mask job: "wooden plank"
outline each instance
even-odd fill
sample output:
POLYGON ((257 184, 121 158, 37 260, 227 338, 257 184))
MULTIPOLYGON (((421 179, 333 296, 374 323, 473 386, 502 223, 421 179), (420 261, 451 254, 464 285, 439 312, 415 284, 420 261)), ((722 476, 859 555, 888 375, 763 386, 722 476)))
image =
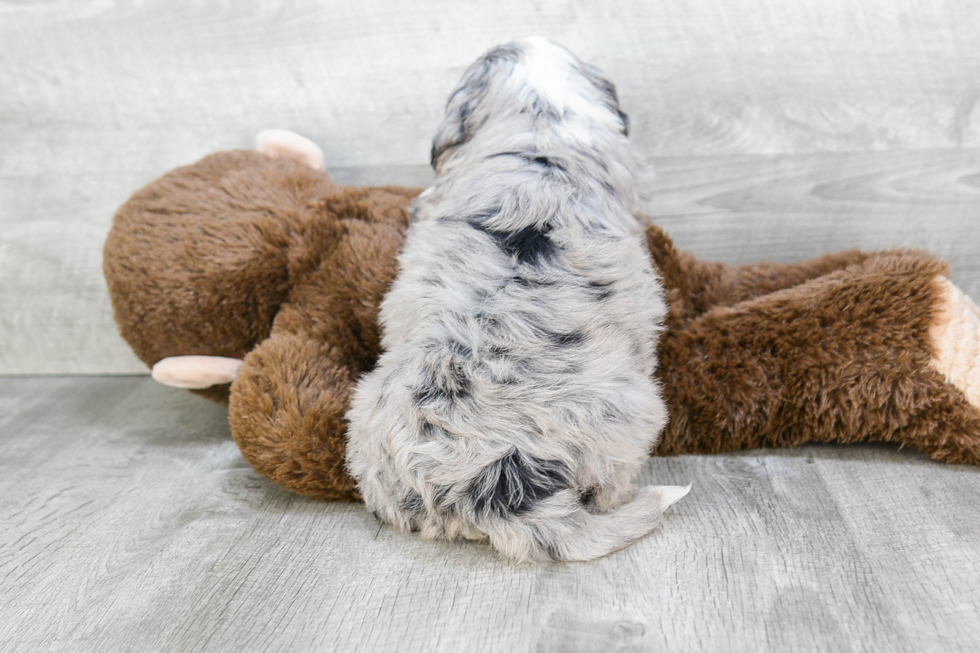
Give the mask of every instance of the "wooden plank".
POLYGON ((980 521, 980 469, 939 464, 893 448, 816 446, 786 451, 651 460, 644 473, 648 482, 694 482, 693 494, 675 506, 656 532, 620 553, 588 564, 517 566, 501 561, 483 544, 430 543, 383 527, 356 504, 321 504, 286 494, 260 478, 243 462, 228 435, 223 409, 180 391, 132 378, 0 378, 0 610, 2 650, 139 650, 562 651, 976 651, 980 646, 980 521))
POLYGON ((931 151, 671 159, 655 162, 658 172, 650 211, 652 218, 672 235, 678 246, 708 258, 740 264, 762 260, 794 261, 852 248, 873 250, 908 247, 930 251, 949 261, 954 281, 973 298, 980 298, 980 243, 977 238, 980 221, 980 150, 935 150, 931 151))
MULTIPOLYGON (((980 51, 980 7, 971 2, 852 0, 657 2, 626 0, 602 4, 505 0, 491 5, 421 1, 395 16, 386 1, 296 3, 284 6, 270 0, 176 5, 168 1, 23 3, 6 0, 2 3, 0 74, 5 81, 5 136, 27 132, 44 149, 12 148, 11 159, 48 172, 59 150, 126 151, 125 142, 152 159, 198 147, 199 153, 246 142, 253 132, 273 124, 302 131, 323 144, 339 165, 411 164, 423 161, 447 94, 463 68, 490 45, 531 32, 552 37, 603 68, 619 85, 640 147, 654 156, 667 156, 980 146, 980 51)), ((117 171, 129 168, 116 158, 117 171)))

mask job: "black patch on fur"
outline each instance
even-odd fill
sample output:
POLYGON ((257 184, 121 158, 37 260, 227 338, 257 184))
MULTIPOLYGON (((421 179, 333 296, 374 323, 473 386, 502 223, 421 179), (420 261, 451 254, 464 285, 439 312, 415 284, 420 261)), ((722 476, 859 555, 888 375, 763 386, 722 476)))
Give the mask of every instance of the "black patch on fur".
POLYGON ((466 491, 477 513, 502 517, 509 514, 523 514, 532 509, 536 503, 567 487, 569 474, 567 469, 559 460, 547 460, 524 454, 516 449, 485 468, 469 485, 466 491))
POLYGON ((563 333, 547 331, 545 334, 548 339, 554 344, 560 347, 570 347, 582 344, 585 340, 585 334, 579 331, 573 332, 563 333))
POLYGON ((437 486, 433 492, 433 505, 438 508, 442 507, 445 502, 446 497, 452 488, 451 484, 443 486, 437 486))
POLYGON ((515 258, 518 264, 527 264, 536 265, 551 260, 556 254, 558 248, 549 236, 551 228, 547 223, 541 226, 530 226, 514 231, 497 231, 489 228, 479 221, 468 221, 473 228, 490 236, 503 252, 515 258))
POLYGON ((481 310, 473 316, 481 328, 491 334, 499 333, 501 324, 496 317, 481 310))
POLYGON ((612 288, 613 282, 607 282, 591 281, 587 284, 589 288, 594 291, 593 297, 600 302, 608 299, 616 293, 612 288))
POLYGON ((565 172, 564 166, 553 159, 545 156, 535 156, 528 159, 531 162, 549 169, 554 169, 565 172))
POLYGON ((616 111, 623 125, 622 134, 625 136, 629 136, 629 132, 630 128, 629 119, 628 115, 619 109, 617 107, 616 111))
POLYGON ((548 287, 556 284, 552 281, 541 279, 533 279, 523 275, 518 274, 513 277, 513 281, 518 285, 525 288, 535 288, 548 287))
POLYGON ((446 434, 443 429, 424 419, 419 422, 419 430, 422 436, 422 437, 430 439, 446 434))
POLYGON ((544 120, 554 122, 559 121, 562 117, 553 105, 543 98, 535 91, 530 91, 531 102, 530 108, 522 111, 523 113, 529 112, 533 114, 535 120, 544 120))
POLYGON ((455 356, 449 358, 438 371, 433 372, 422 387, 416 389, 413 395, 413 400, 416 406, 420 407, 435 402, 455 402, 469 397, 472 392, 472 382, 466 372, 463 360, 455 356))
POLYGON ((404 512, 416 514, 420 514, 424 512, 425 508, 421 495, 413 490, 409 490, 403 498, 400 507, 401 511, 404 512))
POLYGON ((539 166, 549 172, 567 173, 567 169, 565 165, 555 159, 546 156, 523 152, 515 151, 506 151, 489 155, 487 159, 505 156, 519 158, 529 163, 539 166))
POLYGON ((505 358, 511 355, 511 350, 505 347, 497 345, 490 345, 485 348, 486 353, 491 356, 501 358, 505 358))
POLYGON ((451 517, 457 513, 457 506, 455 502, 449 502, 447 498, 453 486, 438 486, 434 489, 433 496, 433 507, 441 514, 447 517, 451 517))
POLYGON ((472 351, 470 347, 454 339, 448 343, 447 347, 453 355, 465 358, 471 357, 472 351))
POLYGON ((442 380, 446 387, 448 392, 453 392, 461 397, 469 395, 472 389, 472 381, 467 374, 465 367, 464 361, 455 357, 444 367, 442 380))

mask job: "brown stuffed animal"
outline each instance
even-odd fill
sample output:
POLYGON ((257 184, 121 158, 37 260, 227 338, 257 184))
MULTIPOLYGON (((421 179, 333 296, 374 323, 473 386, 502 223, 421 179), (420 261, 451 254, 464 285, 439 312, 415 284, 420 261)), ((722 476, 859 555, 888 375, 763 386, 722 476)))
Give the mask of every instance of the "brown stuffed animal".
MULTIPOLYGON (((344 469, 344 417, 354 384, 379 355, 378 305, 396 272, 396 260, 409 219, 408 206, 417 189, 336 187, 319 168, 323 159, 317 147, 294 134, 262 134, 258 151, 225 151, 171 172, 134 194, 117 212, 104 251, 104 270, 121 334, 159 380, 229 402, 231 431, 245 458, 263 475, 292 492, 329 501, 358 498, 354 484, 344 469)), ((652 258, 667 288, 670 313, 661 344, 661 379, 671 421, 653 454, 716 453, 755 447, 787 447, 809 442, 892 442, 918 449, 941 461, 980 464, 980 310, 947 279, 947 265, 926 253, 908 250, 871 254, 852 251, 794 264, 723 265, 677 251, 665 233, 651 224, 647 237, 652 258)))

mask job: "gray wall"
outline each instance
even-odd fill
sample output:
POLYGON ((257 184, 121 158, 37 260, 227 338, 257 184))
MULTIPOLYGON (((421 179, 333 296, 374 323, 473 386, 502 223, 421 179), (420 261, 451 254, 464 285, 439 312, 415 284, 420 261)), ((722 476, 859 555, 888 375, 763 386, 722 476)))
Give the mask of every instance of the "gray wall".
POLYGON ((685 248, 725 261, 792 260, 848 247, 924 246, 950 259, 957 282, 976 299, 980 294, 980 5, 973 0, 770 0, 699 0, 575 2, 510 0, 474 3, 426 0, 398 5, 380 0, 281 3, 271 0, 220 3, 69 1, 28 3, 0 0, 0 364, 0 374, 61 373, 128 373, 143 370, 116 333, 101 273, 101 247, 114 210, 132 191, 168 170, 219 149, 248 146, 259 129, 282 126, 308 135, 324 147, 330 172, 340 181, 355 183, 426 183, 429 140, 448 92, 463 68, 489 45, 531 32, 550 36, 606 70, 618 85, 638 145, 657 165, 655 216, 685 248))

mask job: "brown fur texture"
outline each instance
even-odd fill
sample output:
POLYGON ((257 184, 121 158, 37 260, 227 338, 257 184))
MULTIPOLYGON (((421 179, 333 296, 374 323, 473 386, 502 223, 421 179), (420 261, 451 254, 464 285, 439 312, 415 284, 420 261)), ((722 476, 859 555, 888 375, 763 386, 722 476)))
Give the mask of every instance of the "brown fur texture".
MULTIPOLYGON (((335 187, 325 175, 288 159, 271 159, 254 151, 222 152, 173 171, 139 191, 118 211, 104 250, 104 268, 120 332, 147 366, 167 356, 195 354, 244 358, 242 370, 230 389, 230 430, 246 459, 263 475, 290 491, 324 500, 356 499, 356 488, 344 468, 344 416, 358 376, 372 367, 380 351, 377 308, 396 271, 396 260, 408 221, 408 206, 417 189, 335 187)), ((659 369, 671 420, 654 454, 715 453, 757 447, 785 447, 810 442, 892 442, 918 449, 941 461, 980 464, 980 413, 932 367, 928 333, 940 292, 935 278, 948 272, 944 263, 923 252, 839 253, 796 264, 763 263, 741 267, 703 261, 676 250, 666 234, 653 225, 647 230, 651 256, 667 287, 670 309, 659 369)), ((198 392, 218 401, 229 400, 228 385, 198 392)))
POLYGON ((891 442, 915 448, 943 461, 980 464, 980 413, 929 364, 932 356, 928 334, 938 300, 937 275, 948 275, 946 264, 925 253, 907 250, 869 254, 852 251, 798 263, 733 266, 704 262, 676 251, 663 233, 653 227, 647 232, 652 255, 665 278, 671 310, 668 327, 661 341, 661 378, 670 413, 670 422, 655 454, 712 453, 759 447, 788 447, 810 442, 891 442))

